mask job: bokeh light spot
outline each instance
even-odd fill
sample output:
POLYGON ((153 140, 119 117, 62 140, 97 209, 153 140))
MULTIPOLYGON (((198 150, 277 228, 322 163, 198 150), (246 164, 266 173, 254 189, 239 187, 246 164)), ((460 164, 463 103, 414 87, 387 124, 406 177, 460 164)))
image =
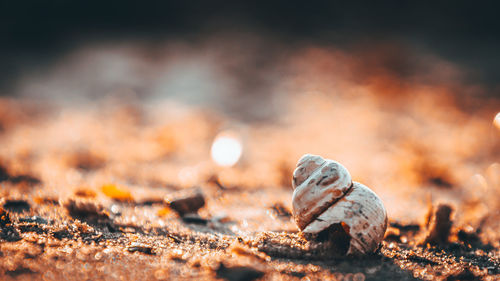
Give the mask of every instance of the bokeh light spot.
POLYGON ((220 132, 216 137, 212 145, 211 150, 211 156, 213 160, 217 165, 222 166, 229 167, 235 165, 239 160, 242 154, 242 146, 241 142, 239 138, 235 133, 231 132, 220 132))
POLYGON ((498 113, 497 113, 493 121, 494 126, 498 129, 500 130, 500 112, 498 113))

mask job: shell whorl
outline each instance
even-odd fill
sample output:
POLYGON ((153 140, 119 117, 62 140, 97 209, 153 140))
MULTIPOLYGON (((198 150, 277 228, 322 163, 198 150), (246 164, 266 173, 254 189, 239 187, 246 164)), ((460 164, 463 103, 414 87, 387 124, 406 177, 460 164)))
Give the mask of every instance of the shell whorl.
POLYGON ((299 161, 293 175, 293 185, 294 191, 292 200, 294 216, 297 224, 301 230, 305 229, 307 225, 339 199, 344 196, 352 185, 351 177, 347 169, 337 162, 332 160, 326 160, 317 155, 305 154, 299 161))
POLYGON ((335 224, 342 224, 351 238, 349 249, 347 254, 366 253, 375 251, 383 238, 387 225, 387 218, 386 211, 379 197, 367 187, 357 182, 353 182, 349 173, 346 168, 336 161, 325 159, 319 156, 306 154, 299 160, 293 176, 293 183, 294 191, 292 200, 294 218, 300 230, 305 233, 317 234, 335 224))

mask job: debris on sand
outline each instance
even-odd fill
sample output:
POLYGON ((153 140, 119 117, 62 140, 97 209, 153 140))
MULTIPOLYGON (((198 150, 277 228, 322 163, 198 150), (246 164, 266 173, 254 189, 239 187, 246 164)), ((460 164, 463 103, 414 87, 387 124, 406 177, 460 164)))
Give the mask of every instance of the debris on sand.
POLYGON ((318 234, 275 232, 261 232, 251 239, 245 239, 245 244, 253 248, 254 247, 268 255, 275 258, 306 259, 316 260, 333 259, 345 256, 349 247, 351 239, 340 224, 334 224, 318 234))
POLYGON ((206 219, 201 217, 197 214, 187 214, 183 216, 182 217, 182 221, 185 223, 196 224, 205 225, 210 221, 206 219))
POLYGON ((457 234, 457 238, 462 242, 468 245, 477 245, 481 243, 479 236, 476 232, 472 231, 468 231, 463 229, 460 229, 457 234))
POLYGON ((433 245, 443 245, 448 243, 451 228, 453 223, 451 220, 452 207, 446 204, 440 204, 435 211, 432 216, 431 216, 427 234, 422 244, 424 245, 428 244, 433 245))
POLYGON ((80 188, 76 190, 75 189, 74 195, 77 196, 85 198, 96 198, 97 196, 96 192, 90 189, 84 188, 80 188))
POLYGON ((160 197, 147 197, 149 198, 145 198, 136 201, 136 205, 141 206, 146 206, 159 205, 163 205, 164 203, 164 199, 160 197))
POLYGON ((113 184, 106 184, 101 187, 101 191, 107 196, 112 199, 116 201, 123 202, 133 202, 134 200, 131 194, 128 190, 123 187, 118 187, 117 185, 113 184))
POLYGON ((91 171, 96 170, 102 168, 105 164, 105 160, 100 156, 95 154, 88 151, 77 151, 68 155, 66 161, 68 166, 84 171, 91 171))
POLYGON ((132 245, 127 248, 127 251, 132 253, 134 252, 138 252, 150 255, 155 255, 154 251, 153 253, 153 248, 150 246, 137 243, 133 243, 132 245))
POLYGON ((274 215, 275 215, 280 218, 283 218, 288 219, 292 217, 292 213, 291 212, 283 203, 279 202, 278 202, 274 204, 270 207, 270 208, 274 215))
POLYGON ((10 225, 9 226, 3 227, 1 230, 0 235, 0 239, 4 240, 8 242, 14 242, 18 241, 22 239, 16 229, 10 225))
POLYGON ((12 242, 18 241, 22 239, 19 234, 17 230, 13 227, 12 222, 10 218, 10 216, 8 212, 2 208, 0 208, 0 239, 5 241, 12 242))
POLYGON ((392 222, 388 225, 390 225, 390 227, 395 228, 404 233, 408 233, 409 232, 413 234, 419 231, 420 231, 421 227, 419 224, 403 224, 399 222, 392 222))
POLYGON ((8 212, 2 208, 0 208, 0 227, 3 227, 7 225, 11 224, 11 220, 8 212))
POLYGON ((27 201, 23 200, 6 200, 3 205, 3 209, 4 208, 12 212, 19 213, 21 213, 25 211, 29 211, 31 207, 30 205, 27 201))
POLYGON ((386 232, 384 238, 385 241, 397 242, 400 243, 401 241, 401 232, 398 228, 390 227, 389 227, 386 232))
POLYGON ((68 212, 71 217, 82 220, 105 220, 109 219, 109 212, 101 205, 95 202, 96 201, 73 199, 69 199, 65 202, 61 204, 68 212))
POLYGON ((207 183, 215 185, 219 190, 226 190, 231 189, 222 184, 221 182, 218 176, 219 175, 214 174, 207 178, 207 183))
POLYGON ((1 182, 5 181, 9 179, 9 175, 7 171, 4 167, 0 165, 0 182, 1 182))
POLYGON ((55 197, 47 196, 43 197, 37 196, 33 198, 33 201, 38 204, 55 205, 59 205, 59 199, 55 197))
POLYGON ((224 279, 230 281, 251 281, 260 278, 264 276, 264 272, 252 267, 242 266, 226 267, 222 262, 216 272, 216 277, 224 279))
POLYGON ((70 239, 73 238, 73 234, 67 229, 59 229, 61 230, 54 231, 52 234, 53 237, 59 240, 66 238, 70 239))
POLYGON ((33 176, 29 175, 17 175, 15 176, 11 176, 9 179, 10 182, 14 184, 25 184, 29 186, 31 186, 36 185, 41 183, 41 180, 33 176))
POLYGON ((171 209, 166 207, 164 208, 162 208, 157 211, 157 216, 162 217, 163 217, 171 213, 171 209))
POLYGON ((11 175, 6 168, 0 165, 0 182, 7 181, 8 181, 14 184, 21 184, 23 183, 28 185, 29 186, 39 184, 41 183, 41 180, 33 176, 29 175, 11 175))
POLYGON ((449 281, 468 280, 478 280, 478 276, 477 278, 468 268, 466 268, 457 273, 452 275, 450 275, 444 280, 449 281))
POLYGON ((258 251, 256 248, 252 248, 247 245, 244 244, 237 241, 236 241, 228 247, 227 251, 233 255, 239 257, 245 257, 263 262, 270 262, 272 258, 263 252, 258 251))
POLYGON ((45 218, 38 216, 33 216, 29 217, 19 218, 19 222, 28 223, 44 224, 48 224, 48 222, 45 218))
POLYGON ((181 216, 188 214, 192 214, 196 213, 199 209, 205 205, 205 199, 200 189, 196 188, 188 191, 185 194, 169 196, 165 198, 165 201, 170 208, 175 211, 181 216))

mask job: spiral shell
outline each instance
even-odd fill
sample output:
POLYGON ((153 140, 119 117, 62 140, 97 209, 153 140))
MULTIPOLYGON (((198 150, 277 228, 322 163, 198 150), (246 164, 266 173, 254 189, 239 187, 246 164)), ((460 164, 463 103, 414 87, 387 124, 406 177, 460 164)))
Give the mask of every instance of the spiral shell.
POLYGON ((293 215, 298 226, 301 231, 308 234, 317 234, 335 224, 340 224, 351 239, 347 254, 363 254, 374 252, 382 240, 387 226, 387 218, 386 211, 380 198, 372 191, 361 183, 353 182, 351 176, 346 168, 336 161, 325 159, 317 155, 305 154, 299 161, 293 175, 293 185, 294 191, 292 200, 293 206, 293 215))

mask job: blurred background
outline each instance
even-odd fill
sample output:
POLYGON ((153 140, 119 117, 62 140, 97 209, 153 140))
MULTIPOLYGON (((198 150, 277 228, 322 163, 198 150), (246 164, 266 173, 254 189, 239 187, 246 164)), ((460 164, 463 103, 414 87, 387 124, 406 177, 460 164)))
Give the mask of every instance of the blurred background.
POLYGON ((493 229, 498 228, 500 181, 500 71, 500 42, 497 9, 492 5, 462 1, 444 2, 383 3, 352 1, 252 1, 246 2, 204 1, 3 1, 0 6, 0 159, 10 174, 31 174, 42 182, 46 192, 64 196, 67 187, 88 186, 93 189, 107 182, 119 182, 139 194, 147 188, 162 186, 188 187, 214 181, 214 175, 221 184, 252 190, 280 189, 278 200, 291 207, 290 177, 296 162, 303 153, 319 154, 342 162, 356 179, 373 188, 385 202, 392 218, 414 220, 423 217, 428 203, 443 200, 461 206, 456 218, 475 227, 481 218, 490 218, 493 229), (408 209, 407 200, 415 200, 420 208, 408 209))
MULTIPOLYGON (((472 5, 466 1, 457 1, 452 4, 439 1, 430 5, 423 3, 366 3, 362 1, 314 1, 310 3, 283 1, 260 1, 227 3, 223 1, 145 1, 141 2, 131 1, 52 1, 44 2, 28 1, 4 1, 1 5, 1 28, 2 94, 17 94, 13 89, 24 82, 23 78, 49 72, 74 70, 79 59, 86 62, 87 71, 93 68, 111 72, 111 64, 125 72, 129 69, 139 71, 140 63, 150 71, 141 71, 134 88, 145 88, 146 80, 165 71, 165 61, 180 60, 183 65, 204 64, 205 71, 222 72, 238 86, 243 95, 250 95, 247 88, 258 87, 251 92, 272 93, 272 75, 284 74, 287 69, 282 65, 303 50, 312 47, 338 50, 363 62, 363 73, 356 73, 357 78, 364 79, 370 73, 380 72, 380 68, 398 77, 430 76, 427 69, 437 57, 467 73, 460 81, 492 87, 489 95, 498 94, 498 75, 497 67, 500 62, 498 29, 499 25, 495 16, 496 6, 486 4, 472 5), (109 68, 99 67, 91 59, 98 60, 109 68), (209 59, 220 59, 215 67, 209 59), (112 62, 106 63, 98 55, 112 62), (129 61, 119 60, 124 55, 129 61), (216 69, 205 69, 210 65, 216 69)), ((86 77, 102 87, 124 84, 115 73, 113 79, 102 77, 107 83, 96 81, 96 77, 86 77)), ((152 89, 142 89, 141 95, 162 94, 152 89)), ((446 77, 426 77, 436 80, 446 77)), ((442 72, 451 72, 443 68, 442 72)))

